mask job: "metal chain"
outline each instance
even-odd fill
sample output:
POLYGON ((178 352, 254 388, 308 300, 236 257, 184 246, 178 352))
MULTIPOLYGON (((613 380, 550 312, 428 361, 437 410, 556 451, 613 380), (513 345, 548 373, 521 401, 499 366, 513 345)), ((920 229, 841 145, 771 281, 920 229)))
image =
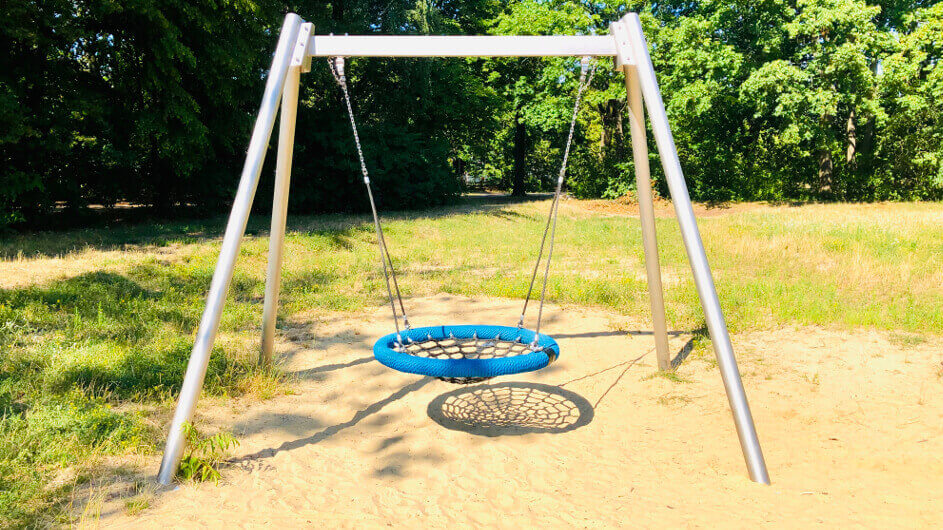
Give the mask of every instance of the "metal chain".
MULTIPOLYGON (((344 72, 344 58, 328 58, 330 71, 342 90, 354 138, 361 171, 367 191, 377 235, 379 255, 384 275, 398 341, 403 342, 400 330, 396 306, 398 302, 405 330, 409 331, 410 327, 382 227, 380 222, 364 157, 361 143, 344 72)), ((531 345, 534 349, 538 343, 550 264, 553 250, 559 201, 565 176, 579 109, 585 89, 591 84, 597 65, 594 60, 590 70, 590 58, 586 57, 581 60, 581 71, 576 98, 554 196, 543 235, 537 261, 534 268, 518 327, 523 327, 525 315, 532 293, 540 263, 549 233, 550 239, 542 286, 535 336, 531 345)))
POLYGON ((354 138, 361 171, 371 207, 377 237, 380 260, 385 280, 398 341, 402 344, 403 340, 400 333, 396 303, 398 301, 405 331, 409 332, 410 326, 401 295, 392 261, 389 253, 373 196, 368 170, 365 162, 358 130, 353 111, 344 71, 344 57, 327 58, 332 75, 342 89, 354 138))
POLYGON ((539 339, 543 309, 545 301, 550 264, 553 251, 557 217, 562 187, 565 178, 569 155, 574 135, 576 122, 584 91, 592 82, 598 62, 593 61, 590 69, 590 57, 584 57, 581 61, 581 71, 578 88, 560 170, 551 207, 545 227, 537 260, 532 275, 521 316, 517 327, 522 329, 527 308, 532 294, 537 273, 547 240, 548 232, 550 237, 547 259, 545 265, 537 322, 535 329, 535 335, 531 347, 536 350, 539 339))

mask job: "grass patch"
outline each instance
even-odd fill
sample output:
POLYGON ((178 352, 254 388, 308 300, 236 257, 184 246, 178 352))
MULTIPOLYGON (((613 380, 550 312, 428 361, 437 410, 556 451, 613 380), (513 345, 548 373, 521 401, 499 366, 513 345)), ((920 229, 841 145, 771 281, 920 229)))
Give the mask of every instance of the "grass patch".
POLYGON ((803 379, 812 386, 813 391, 817 391, 821 383, 820 374, 818 373, 812 374, 814 375, 803 374, 803 379))
MULTIPOLYGON (((21 527, 48 521, 71 522, 61 509, 72 482, 57 480, 63 469, 80 470, 98 456, 157 451, 161 439, 147 414, 166 413, 177 395, 217 255, 224 219, 14 236, 0 241, 1 263, 36 269, 62 267, 36 275, 43 281, 0 290, 0 527, 21 527), (104 252, 111 252, 103 264, 88 263, 104 252), (67 267, 71 260, 84 260, 81 267, 67 267)), ((865 327, 888 331, 890 341, 902 346, 918 345, 943 328, 943 215, 939 204, 835 205, 756 207, 701 219, 699 223, 726 316, 732 332, 803 324, 845 329, 865 327)), ((523 298, 549 204, 538 201, 519 203, 480 202, 419 212, 384 214, 388 239, 405 297, 444 293, 523 298)), ((279 325, 298 313, 312 311, 357 311, 382 305, 385 294, 370 219, 365 216, 292 217, 287 238, 279 325)), ((601 307, 646 318, 649 308, 638 219, 601 213, 570 199, 562 205, 547 297, 550 302, 601 307)), ((281 392, 278 371, 255 368, 268 239, 263 234, 269 219, 253 217, 243 247, 207 375, 205 392, 214 396, 247 395, 266 398, 281 392)), ((695 330, 690 355, 711 363, 710 342, 675 220, 657 219, 669 325, 674 329, 695 330)), ((674 371, 652 374, 679 383, 686 381, 674 371)), ((144 499, 127 510, 143 509, 144 499)))
POLYGON ((683 406, 691 402, 691 398, 685 396, 679 395, 667 394, 660 396, 657 400, 657 402, 662 405, 669 407, 678 407, 683 406))
POLYGON ((676 383, 690 383, 690 380, 682 376, 673 370, 660 370, 642 378, 643 381, 658 378, 664 379, 676 383))
POLYGON ((913 333, 895 332, 890 332, 888 335, 888 341, 897 346, 907 348, 913 348, 925 344, 929 339, 925 336, 913 333))
MULTIPOLYGON (((153 261, 135 264, 124 273, 91 272, 43 285, 0 291, 0 511, 0 527, 40 526, 50 521, 71 522, 63 504, 72 487, 86 480, 81 476, 53 487, 65 469, 79 470, 97 457, 157 451, 161 437, 142 410, 166 410, 172 407, 183 378, 192 343, 192 337, 202 311, 203 294, 212 270, 211 260, 199 259, 170 264, 153 261)), ((210 395, 252 395, 264 398, 276 394, 279 382, 277 371, 256 368, 256 344, 245 339, 254 324, 260 281, 250 275, 239 274, 233 283, 232 301, 221 323, 221 335, 243 339, 222 341, 213 350, 204 389, 210 395)))
POLYGON ((138 514, 149 507, 153 496, 154 495, 140 494, 126 500, 125 499, 124 506, 125 512, 129 515, 133 516, 138 514))

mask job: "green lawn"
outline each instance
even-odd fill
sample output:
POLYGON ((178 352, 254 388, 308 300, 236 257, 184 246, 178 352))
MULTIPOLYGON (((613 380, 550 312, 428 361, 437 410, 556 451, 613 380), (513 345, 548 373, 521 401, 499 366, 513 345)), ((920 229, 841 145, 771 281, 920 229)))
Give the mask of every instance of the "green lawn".
MULTIPOLYGON (((158 451, 162 423, 173 406, 213 268, 224 218, 206 222, 184 222, 11 237, 0 244, 0 319, 0 527, 68 520, 61 504, 74 486, 97 472, 106 456, 158 451)), ((926 341, 943 330, 943 203, 862 205, 750 206, 710 214, 699 222, 732 332, 796 325, 877 329, 912 342, 926 341)), ((539 201, 515 204, 478 201, 450 208, 388 216, 387 236, 406 297, 443 292, 523 298, 549 202, 539 201)), ((304 311, 357 311, 384 303, 383 277, 379 271, 373 229, 367 216, 292 217, 286 249, 281 320, 304 311)), ((552 302, 605 307, 647 319, 648 303, 638 220, 568 200, 562 208, 548 297, 552 302)), ((250 394, 264 399, 279 391, 277 376, 254 368, 267 253, 266 219, 256 218, 250 224, 206 382, 206 393, 219 396, 250 394)), ((674 220, 658 219, 670 327, 690 331, 702 328, 702 317, 674 220)))

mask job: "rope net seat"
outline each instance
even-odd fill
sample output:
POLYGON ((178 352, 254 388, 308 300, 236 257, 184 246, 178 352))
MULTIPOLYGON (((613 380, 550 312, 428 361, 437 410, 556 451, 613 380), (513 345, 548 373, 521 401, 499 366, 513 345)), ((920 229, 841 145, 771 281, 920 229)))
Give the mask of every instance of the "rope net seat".
POLYGON ((374 344, 374 357, 383 365, 402 372, 431 376, 450 383, 469 384, 480 382, 494 377, 538 370, 547 366, 559 357, 559 347, 554 339, 546 335, 537 335, 534 331, 524 328, 484 325, 457 325, 428 327, 405 330, 401 334, 393 333, 383 337, 374 344))

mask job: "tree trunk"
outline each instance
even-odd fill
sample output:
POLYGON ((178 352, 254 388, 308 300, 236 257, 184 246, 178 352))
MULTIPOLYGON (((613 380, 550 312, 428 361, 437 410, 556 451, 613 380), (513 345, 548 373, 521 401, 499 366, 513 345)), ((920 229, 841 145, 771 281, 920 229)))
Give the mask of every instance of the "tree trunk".
MULTIPOLYGON (((831 153, 828 147, 828 141, 825 142, 826 147, 821 149, 819 154, 818 186, 820 195, 826 196, 831 195, 834 190, 833 185, 834 169, 834 165, 831 153)), ((824 130, 828 131, 833 117, 828 113, 821 115, 820 122, 824 130)), ((838 91, 834 82, 831 86, 833 91, 838 91)))
POLYGON ((174 174, 168 164, 157 162, 155 170, 157 174, 152 182, 155 187, 155 197, 154 204, 155 208, 160 214, 165 215, 170 213, 174 204, 175 195, 173 187, 173 179, 169 176, 174 174))
POLYGON ((624 140, 623 113, 627 101, 611 98, 597 106, 601 118, 602 130, 599 146, 598 159, 602 172, 606 174, 610 184, 620 177, 618 163, 625 160, 627 147, 624 140))
POLYGON ((831 154, 828 150, 822 150, 819 154, 819 172, 818 170, 819 189, 820 193, 825 194, 832 192, 833 174, 833 162, 831 154))
POLYGON ((599 156, 600 160, 604 159, 606 151, 611 142, 611 129, 609 125, 609 107, 608 103, 604 103, 597 106, 600 116, 600 120, 602 125, 599 146, 599 156))
POLYGON ((615 125, 614 129, 616 144, 622 148, 624 147, 624 135, 623 110, 625 106, 625 102, 623 101, 616 100, 617 106, 615 117, 615 125))
POLYGON ((526 128, 521 118, 519 109, 515 114, 515 129, 513 155, 514 159, 512 193, 513 196, 526 196, 525 182, 526 164, 526 128))
POLYGON ((452 161, 452 167, 455 175, 461 178, 464 176, 466 165, 466 161, 459 157, 455 156, 452 161))
POLYGON ((849 114, 846 126, 847 149, 846 150, 846 162, 849 166, 853 164, 856 152, 857 152, 857 135, 855 119, 855 111, 853 107, 849 114))
POLYGON ((597 108, 600 114, 602 126, 602 133, 600 139, 600 157, 604 157, 611 146, 615 145, 617 149, 621 148, 623 144, 623 109, 625 105, 624 101, 617 99, 610 99, 603 103, 598 105, 597 108))

